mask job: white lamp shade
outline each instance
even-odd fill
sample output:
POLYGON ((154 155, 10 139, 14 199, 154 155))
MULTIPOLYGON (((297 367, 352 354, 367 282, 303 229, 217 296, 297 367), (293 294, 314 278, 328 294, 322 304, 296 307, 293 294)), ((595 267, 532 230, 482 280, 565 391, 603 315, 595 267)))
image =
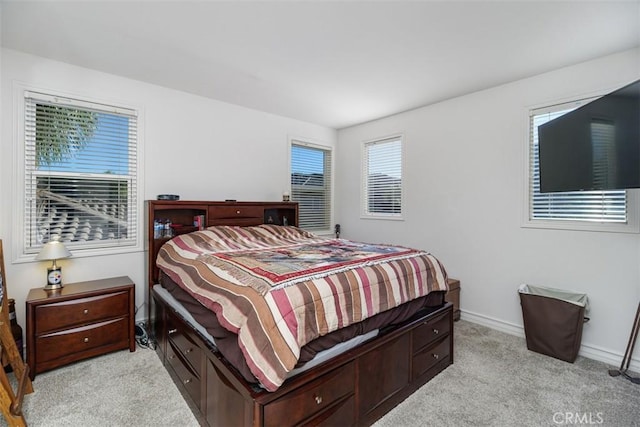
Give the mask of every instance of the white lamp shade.
POLYGON ((51 241, 46 243, 36 257, 36 260, 53 260, 65 258, 72 256, 69 250, 65 247, 63 243, 58 241, 51 241))

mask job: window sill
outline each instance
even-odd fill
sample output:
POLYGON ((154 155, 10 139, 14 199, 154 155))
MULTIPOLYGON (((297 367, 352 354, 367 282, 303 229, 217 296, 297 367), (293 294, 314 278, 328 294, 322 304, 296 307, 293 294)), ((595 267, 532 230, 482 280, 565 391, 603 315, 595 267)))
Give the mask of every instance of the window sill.
POLYGON ((526 213, 529 208, 528 203, 525 209, 525 213, 523 222, 521 228, 561 230, 578 231, 601 232, 636 234, 640 233, 640 190, 632 189, 627 191, 627 223, 611 223, 592 221, 560 220, 538 219, 532 219, 528 218, 526 213))
MULTIPOLYGON (((72 253, 72 257, 73 259, 89 257, 102 256, 117 255, 144 251, 141 245, 132 245, 130 246, 121 246, 105 248, 83 249, 68 248, 72 253)), ((23 253, 18 255, 12 262, 14 264, 38 262, 42 261, 36 261, 37 252, 35 253, 23 253)))
POLYGON ((619 233, 636 234, 640 233, 640 228, 638 223, 627 223, 623 224, 619 223, 608 223, 583 221, 557 220, 529 220, 522 225, 522 228, 559 230, 576 231, 602 232, 619 233))
POLYGON ((389 215, 377 214, 373 215, 367 214, 361 214, 360 219, 375 220, 381 220, 400 221, 404 221, 404 220, 403 216, 399 215, 389 215))

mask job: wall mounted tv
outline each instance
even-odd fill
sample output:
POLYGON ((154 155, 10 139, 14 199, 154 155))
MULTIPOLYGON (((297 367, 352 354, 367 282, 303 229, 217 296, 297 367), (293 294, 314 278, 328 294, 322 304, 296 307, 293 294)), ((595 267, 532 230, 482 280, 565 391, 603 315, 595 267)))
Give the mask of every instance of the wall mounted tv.
POLYGON ((608 190, 634 188, 640 188, 640 79, 633 83, 584 105, 577 109, 539 126, 538 131, 540 179, 540 193, 588 190, 608 190))

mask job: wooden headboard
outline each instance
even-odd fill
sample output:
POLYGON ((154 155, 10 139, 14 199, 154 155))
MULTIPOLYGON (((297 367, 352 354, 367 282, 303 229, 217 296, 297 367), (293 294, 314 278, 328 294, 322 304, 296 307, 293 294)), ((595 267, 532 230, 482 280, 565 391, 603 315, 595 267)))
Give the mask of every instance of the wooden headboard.
POLYGON ((288 225, 298 226, 298 202, 252 202, 220 201, 172 201, 148 200, 148 226, 147 230, 148 248, 148 285, 150 289, 158 281, 158 269, 156 265, 157 254, 161 246, 174 236, 198 230, 198 226, 194 225, 196 219, 200 220, 203 228, 218 225, 225 225, 248 226, 265 224, 288 225), (161 224, 165 229, 156 231, 153 224, 161 224))

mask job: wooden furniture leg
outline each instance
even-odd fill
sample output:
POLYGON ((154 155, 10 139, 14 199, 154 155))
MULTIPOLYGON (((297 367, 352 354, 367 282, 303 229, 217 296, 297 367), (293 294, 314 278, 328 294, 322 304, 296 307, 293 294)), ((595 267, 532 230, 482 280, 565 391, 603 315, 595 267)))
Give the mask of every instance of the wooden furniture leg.
POLYGON ((27 426, 22 413, 22 403, 25 392, 29 393, 33 392, 32 384, 28 374, 29 370, 20 357, 14 340, 10 330, 9 322, 6 309, 0 312, 0 344, 2 348, 2 354, 9 362, 16 376, 19 381, 17 394, 14 394, 12 387, 4 370, 0 366, 0 410, 4 416, 9 426, 27 426))
MULTIPOLYGON (((8 361, 14 372, 17 379, 19 380, 24 377, 24 372, 28 371, 28 367, 23 361, 17 348, 10 329, 10 324, 8 319, 5 319, 7 313, 3 310, 2 314, 0 317, 0 344, 2 347, 2 353, 8 361)), ((33 387, 30 379, 29 378, 25 384, 25 392, 28 394, 33 392, 33 387)))
POLYGON ((15 426, 26 426, 26 422, 21 412, 21 408, 22 400, 18 402, 7 377, 3 369, 0 369, 0 383, 2 387, 0 389, 0 409, 8 425, 12 427, 15 426), (13 413, 17 407, 19 413, 13 413))
POLYGON ((29 371, 28 367, 23 361, 17 348, 16 343, 11 332, 8 310, 8 302, 2 247, 2 240, 0 240, 0 341, 2 360, 6 360, 11 366, 19 382, 17 395, 15 394, 4 369, 0 365, 0 410, 4 416, 9 426, 27 426, 22 413, 22 403, 24 394, 33 392, 33 387, 30 379, 28 375, 29 371))

